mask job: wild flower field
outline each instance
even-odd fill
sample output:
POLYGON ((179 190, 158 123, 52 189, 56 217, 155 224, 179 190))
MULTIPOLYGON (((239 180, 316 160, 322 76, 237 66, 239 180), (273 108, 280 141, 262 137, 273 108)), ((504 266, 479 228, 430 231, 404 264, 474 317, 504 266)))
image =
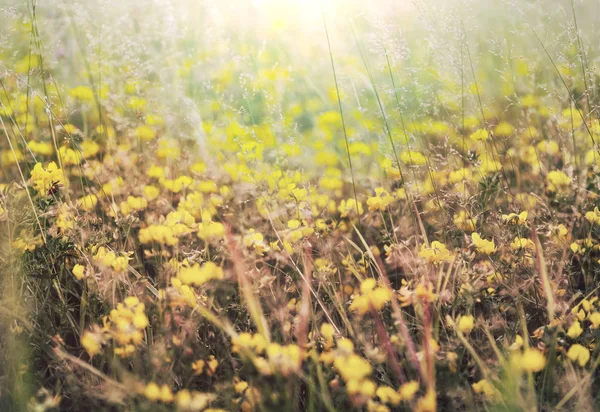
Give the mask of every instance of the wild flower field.
POLYGON ((591 0, 417 0, 413 1, 171 0, 1 0, 0 15, 0 411, 422 411, 591 411, 600 409, 600 298, 600 87, 599 4, 591 0))

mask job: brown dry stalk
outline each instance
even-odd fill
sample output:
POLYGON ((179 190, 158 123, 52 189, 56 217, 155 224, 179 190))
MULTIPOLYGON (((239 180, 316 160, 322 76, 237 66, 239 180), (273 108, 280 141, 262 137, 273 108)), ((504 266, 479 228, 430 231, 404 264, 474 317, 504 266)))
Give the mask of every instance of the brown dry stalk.
POLYGON ((251 285, 247 277, 247 270, 236 240, 232 233, 230 225, 225 224, 226 234, 226 243, 234 268, 238 284, 248 308, 251 317, 260 334, 270 343, 270 336, 268 324, 262 310, 260 303, 254 295, 251 289, 251 285))

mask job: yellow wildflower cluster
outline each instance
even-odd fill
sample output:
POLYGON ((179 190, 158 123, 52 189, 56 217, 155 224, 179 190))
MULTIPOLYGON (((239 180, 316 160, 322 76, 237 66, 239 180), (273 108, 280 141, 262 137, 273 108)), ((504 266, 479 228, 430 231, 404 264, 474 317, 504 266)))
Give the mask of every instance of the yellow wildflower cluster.
POLYGON ((476 219, 471 217, 471 216, 466 210, 462 210, 454 215, 453 219, 454 223, 459 229, 470 232, 475 231, 476 227, 476 219))
POLYGON ((137 346, 141 344, 144 337, 143 330, 149 325, 149 321, 145 313, 145 305, 139 301, 138 297, 130 296, 125 299, 123 303, 119 303, 115 309, 111 310, 109 316, 104 319, 104 325, 101 332, 97 331, 87 331, 82 335, 81 344, 91 356, 97 355, 101 350, 102 345, 110 339, 115 341, 114 353, 122 357, 127 357, 131 355, 135 352, 137 346))
POLYGON ((148 227, 140 229, 139 234, 139 238, 140 242, 146 244, 155 243, 161 245, 173 246, 179 244, 179 237, 189 233, 193 230, 193 226, 195 225, 195 221, 192 215, 185 211, 176 211, 168 214, 163 224, 157 224, 149 225, 148 227))
POLYGON ((100 246, 96 251, 94 255, 94 260, 103 266, 112 268, 115 272, 126 272, 129 264, 130 254, 123 254, 119 255, 103 246, 100 246))
POLYGON ((133 212, 144 210, 148 206, 148 202, 145 198, 141 197, 128 196, 126 202, 121 202, 119 206, 122 213, 125 215, 131 214, 133 212))
POLYGON ((446 245, 437 241, 433 241, 430 246, 422 245, 418 255, 428 263, 432 263, 438 265, 444 262, 449 262, 454 259, 453 255, 447 250, 446 245))
POLYGON ((393 295, 391 290, 384 286, 377 286, 377 281, 373 278, 368 278, 361 283, 360 288, 360 294, 354 297, 350 305, 349 309, 360 314, 364 314, 371 310, 377 311, 382 309, 386 303, 387 303, 391 300, 393 295))
POLYGON ((517 224, 522 226, 526 225, 528 217, 528 211, 524 211, 520 213, 519 214, 511 212, 512 213, 506 214, 502 214, 502 220, 507 223, 517 224))
POLYGON ((338 210, 342 218, 344 218, 352 216, 356 217, 357 213, 361 216, 364 212, 362 203, 360 202, 357 203, 355 199, 351 198, 350 199, 342 200, 341 201, 338 207, 338 210))
POLYGON ((213 279, 223 279, 223 270, 213 262, 206 262, 201 267, 198 263, 191 266, 181 268, 176 277, 185 285, 199 286, 213 279))
POLYGON ((563 172, 558 170, 553 171, 549 172, 546 178, 547 184, 547 191, 555 193, 559 195, 563 195, 568 194, 572 180, 567 174, 563 172))
POLYGON ((51 188, 58 185, 65 185, 65 180, 63 172, 54 162, 50 162, 45 169, 41 163, 36 163, 31 172, 31 182, 38 193, 46 195, 51 188))
POLYGON ((288 376, 293 373, 297 373, 301 366, 303 354, 299 346, 293 344, 285 345, 281 345, 277 343, 268 343, 262 335, 256 334, 242 333, 232 338, 232 351, 241 355, 246 358, 250 359, 258 371, 264 375, 270 375, 277 373, 283 376, 288 376))
POLYGON ((540 350, 532 348, 527 348, 522 352, 514 351, 511 360, 511 364, 513 369, 531 373, 534 372, 539 372, 545 368, 546 364, 546 359, 544 355, 540 350))
POLYGON ((479 234, 475 232, 471 235, 472 237, 473 244, 478 252, 483 254, 490 255, 496 251, 496 247, 494 241, 490 241, 482 238, 479 234))
POLYGON ((375 188, 375 196, 368 198, 366 203, 368 207, 369 211, 382 211, 386 209, 394 200, 384 188, 380 187, 375 188))
POLYGON ((253 248, 259 255, 263 255, 263 254, 271 249, 264 241, 264 237, 261 233, 257 232, 253 229, 249 229, 248 234, 243 237, 243 244, 248 248, 253 248))

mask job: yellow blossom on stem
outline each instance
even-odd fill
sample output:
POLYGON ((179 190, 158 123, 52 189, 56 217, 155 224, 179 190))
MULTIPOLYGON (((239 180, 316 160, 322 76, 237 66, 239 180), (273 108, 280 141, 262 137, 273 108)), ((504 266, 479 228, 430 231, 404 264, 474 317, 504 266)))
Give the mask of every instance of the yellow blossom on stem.
POLYGON ((594 312, 590 314, 589 314, 588 318, 589 320, 592 324, 591 328, 596 329, 599 327, 600 327, 600 312, 594 312))
POLYGON ((576 362, 582 367, 586 365, 590 358, 590 351, 585 347, 579 344, 572 344, 567 353, 567 356, 571 361, 576 362))
POLYGON ((87 195, 82 197, 77 200, 77 206, 83 210, 86 211, 90 212, 94 210, 98 202, 98 197, 94 194, 89 194, 87 195))
POLYGON ((578 337, 583 333, 583 329, 579 321, 574 321, 571 325, 567 331, 567 335, 571 338, 574 339, 578 337))
POLYGON ((55 162, 50 162, 45 170, 41 163, 36 163, 31 172, 31 182, 38 193, 46 195, 50 188, 56 185, 63 185, 65 181, 62 169, 58 168, 55 162))
POLYGON ((223 270, 213 262, 206 262, 201 267, 198 263, 190 267, 183 267, 177 275, 177 277, 184 284, 198 286, 214 279, 223 279, 223 270))
POLYGON ((369 211, 373 211, 384 210, 394 201, 394 198, 383 188, 380 187, 375 189, 376 195, 367 199, 367 203, 369 211))
POLYGON ((600 210, 596 206, 593 211, 590 211, 586 212, 585 217, 590 223, 595 224, 600 224, 600 210))
POLYGON ((340 212, 342 218, 350 216, 356 216, 357 210, 359 215, 363 215, 363 207, 361 202, 357 203, 355 199, 351 198, 349 199, 341 201, 338 207, 338 211, 340 212))
POLYGON ((527 238, 515 237, 513 241, 510 245, 512 249, 517 250, 534 250, 535 246, 532 240, 527 238))
POLYGON ((427 261, 427 263, 439 264, 443 262, 447 262, 452 261, 453 257, 451 253, 447 250, 446 245, 437 241, 433 241, 429 247, 422 245, 419 256, 427 261))
POLYGON ((484 379, 472 384, 472 387, 475 392, 484 394, 487 398, 492 398, 498 394, 498 390, 493 387, 486 379, 484 379))
POLYGON ((83 347, 88 353, 91 357, 99 353, 100 353, 103 341, 101 335, 89 331, 85 331, 82 336, 80 342, 83 347))
POLYGON ((519 214, 511 212, 510 214, 502 214, 502 220, 507 223, 511 223, 523 226, 524 225, 526 225, 528 217, 528 211, 524 211, 520 213, 519 214))
POLYGON ((470 232, 474 231, 476 227, 476 219, 472 218, 465 210, 461 210, 460 212, 454 215, 453 220, 455 224, 459 229, 470 232))
POLYGON ((411 401, 419 390, 419 383, 416 381, 410 381, 401 385, 399 389, 398 388, 398 392, 400 396, 403 401, 411 401))
POLYGON ((391 300, 392 296, 392 292, 389 288, 381 286, 376 287, 376 282, 374 278, 369 278, 361 283, 360 289, 361 293, 354 298, 349 308, 350 310, 358 312, 360 314, 364 314, 370 310, 381 310, 385 304, 391 300))
POLYGON ((523 353, 520 359, 519 365, 521 369, 527 372, 539 372, 544 368, 546 364, 546 360, 542 352, 536 349, 528 348, 523 353))
POLYGON ((353 353, 351 355, 343 357, 338 357, 334 362, 335 367, 346 382, 353 381, 359 381, 370 375, 372 372, 372 367, 365 359, 353 353))
POLYGON ((458 328, 461 332, 466 334, 471 332, 473 330, 474 326, 474 317, 471 315, 464 315, 466 316, 461 316, 458 321, 458 328))
POLYGON ((83 279, 85 270, 85 268, 84 266, 80 264, 76 264, 73 268, 72 271, 73 275, 79 280, 83 279))
POLYGON ((488 255, 495 252, 496 250, 495 244, 493 240, 491 241, 483 239, 478 233, 475 232, 471 235, 472 237, 473 244, 479 253, 482 253, 488 255))
POLYGON ((547 184, 547 190, 554 193, 561 194, 568 194, 572 180, 568 175, 563 172, 558 170, 554 170, 549 172, 546 178, 547 184))

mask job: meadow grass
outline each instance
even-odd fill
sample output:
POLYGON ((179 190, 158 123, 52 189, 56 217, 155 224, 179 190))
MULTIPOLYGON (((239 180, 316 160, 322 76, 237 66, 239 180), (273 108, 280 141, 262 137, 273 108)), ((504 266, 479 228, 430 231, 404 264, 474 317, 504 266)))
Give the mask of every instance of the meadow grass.
POLYGON ((414 2, 311 2, 234 0, 226 2, 88 0, 84 2, 27 0, 1 3, 0 76, 0 410, 297 411, 598 410, 600 291, 600 177, 600 105, 596 16, 600 6, 591 1, 425 0, 414 2))

